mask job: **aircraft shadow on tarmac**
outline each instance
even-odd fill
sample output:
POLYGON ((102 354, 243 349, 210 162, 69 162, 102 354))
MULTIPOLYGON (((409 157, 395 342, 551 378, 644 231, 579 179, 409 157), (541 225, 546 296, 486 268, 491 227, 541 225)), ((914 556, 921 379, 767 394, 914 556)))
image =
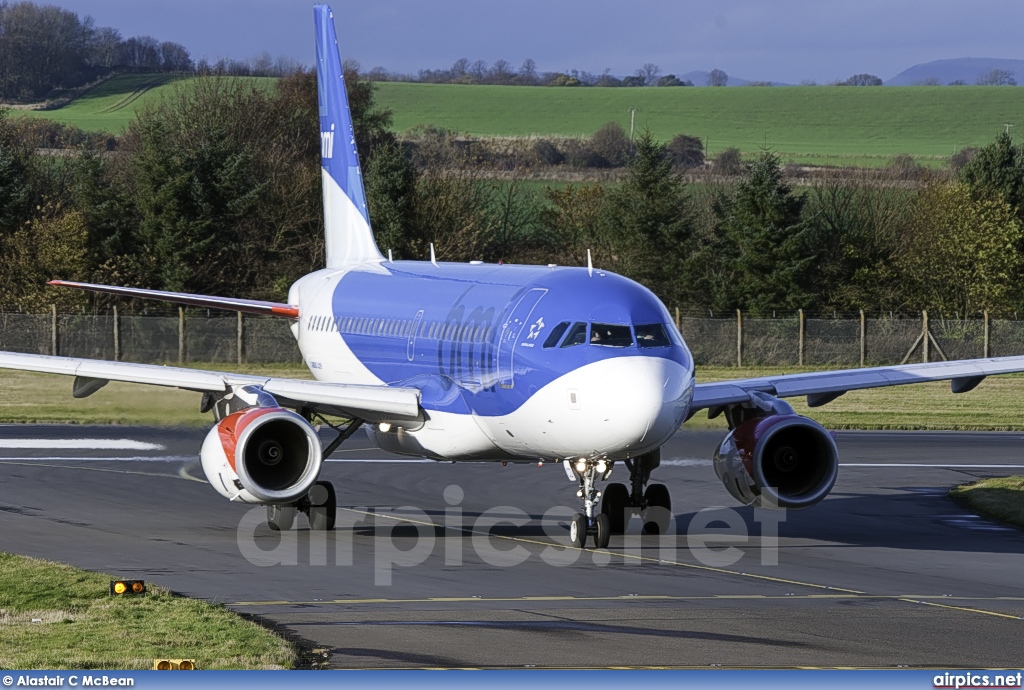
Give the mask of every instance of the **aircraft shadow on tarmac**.
MULTIPOLYGON (((822 542, 830 548, 857 547, 1011 554, 1024 552, 1024 531, 971 516, 947 496, 948 486, 903 488, 900 493, 882 494, 834 493, 827 501, 807 510, 787 511, 777 530, 780 538, 822 542)), ((498 537, 548 541, 561 536, 568 526, 543 526, 541 514, 528 514, 530 522, 519 527, 505 522, 490 527, 489 534, 498 537)), ((740 548, 755 547, 762 528, 752 507, 722 507, 741 518, 752 541, 732 544, 740 548)), ((394 540, 401 541, 418 539, 425 525, 382 523, 394 540)), ((682 541, 698 511, 674 514, 674 534, 664 536, 682 541)), ((434 521, 433 536, 439 540, 459 531, 444 528, 444 510, 426 510, 426 514, 434 521)), ((349 531, 353 537, 372 538, 378 533, 371 519, 359 524, 338 527, 338 531, 349 531)), ((692 536, 719 534, 729 526, 723 521, 711 522, 704 516, 706 527, 694 530, 692 536)), ((465 510, 462 514, 462 525, 472 526, 483 513, 465 510)), ((643 547, 657 547, 660 537, 646 534, 640 541, 643 547)), ((639 533, 640 523, 634 516, 626 532, 634 537, 639 533)), ((256 535, 263 540, 277 540, 276 533, 261 529, 256 535)), ((487 513, 492 518, 524 516, 500 511, 487 513)), ((622 549, 620 538, 613 538, 610 551, 622 549)), ((386 508, 377 508, 383 515, 401 515, 386 508)), ((299 522, 296 528, 305 532, 305 525, 299 522)), ((714 540, 708 540, 709 547, 715 548, 714 540)), ((462 532, 468 540, 470 532, 462 532)))

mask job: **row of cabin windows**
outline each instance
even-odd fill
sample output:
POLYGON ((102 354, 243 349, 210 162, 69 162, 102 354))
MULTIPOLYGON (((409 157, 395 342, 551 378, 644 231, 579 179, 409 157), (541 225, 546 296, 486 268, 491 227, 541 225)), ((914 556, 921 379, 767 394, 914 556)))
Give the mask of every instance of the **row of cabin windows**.
POLYGON ((636 344, 642 348, 663 347, 670 346, 671 342, 665 326, 660 323, 637 325, 632 329, 629 325, 589 323, 589 339, 588 335, 588 324, 584 322, 572 322, 565 321, 556 325, 543 344, 543 348, 552 348, 560 344, 561 349, 589 343, 595 345, 610 347, 631 347, 634 342, 634 329, 636 344))
MULTIPOLYGON (((309 329, 314 331, 337 332, 344 334, 405 338, 411 337, 415 322, 411 320, 387 319, 368 317, 342 317, 316 316, 309 320, 309 329)), ((454 323, 432 322, 420 321, 415 337, 423 339, 468 342, 488 342, 492 334, 492 328, 485 325, 463 325, 454 323)))

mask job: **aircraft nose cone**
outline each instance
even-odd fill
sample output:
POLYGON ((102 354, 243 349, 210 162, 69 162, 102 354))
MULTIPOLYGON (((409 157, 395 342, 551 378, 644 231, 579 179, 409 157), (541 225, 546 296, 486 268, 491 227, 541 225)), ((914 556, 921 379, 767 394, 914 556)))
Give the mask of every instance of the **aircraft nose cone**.
POLYGON ((596 425, 604 427, 608 437, 604 440, 609 445, 637 452, 660 446, 677 430, 682 421, 688 404, 692 373, 676 361, 664 358, 644 356, 609 359, 600 378, 596 380, 590 393, 594 407, 591 416, 596 425))

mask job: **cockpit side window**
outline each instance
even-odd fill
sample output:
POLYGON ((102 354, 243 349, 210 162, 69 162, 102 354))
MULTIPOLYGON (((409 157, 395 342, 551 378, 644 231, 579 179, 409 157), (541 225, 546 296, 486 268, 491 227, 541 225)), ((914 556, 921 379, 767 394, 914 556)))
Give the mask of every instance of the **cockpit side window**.
POLYGON ((635 326, 636 336, 639 347, 644 348, 663 347, 670 346, 671 342, 667 333, 664 325, 660 323, 640 325, 635 326))
POLYGON ((562 336, 568 328, 571 322, 566 321, 558 324, 553 328, 543 345, 544 348, 551 348, 557 345, 562 336))
POLYGON ((629 325, 603 324, 594 323, 591 327, 591 333, 590 344, 612 347, 628 347, 633 344, 633 340, 631 331, 629 325))
POLYGON ((578 322, 573 325, 565 339, 560 346, 563 348, 585 344, 587 340, 587 324, 583 322, 578 322))

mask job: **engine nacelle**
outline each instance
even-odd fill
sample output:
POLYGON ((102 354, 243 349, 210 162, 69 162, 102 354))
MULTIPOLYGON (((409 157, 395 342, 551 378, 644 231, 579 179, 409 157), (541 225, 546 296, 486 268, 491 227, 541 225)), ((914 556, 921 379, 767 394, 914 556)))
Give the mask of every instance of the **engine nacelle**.
POLYGON ((715 471, 731 495, 744 504, 796 509, 812 506, 825 498, 834 486, 838 473, 838 451, 832 434, 810 418, 792 414, 776 414, 749 419, 733 429, 721 443, 714 456, 715 471))
POLYGON ((253 407, 233 413, 218 422, 205 439, 200 453, 203 470, 211 485, 222 495, 232 500, 247 503, 285 504, 297 500, 309 491, 319 475, 322 465, 322 451, 320 441, 313 427, 299 415, 279 407, 253 407))

